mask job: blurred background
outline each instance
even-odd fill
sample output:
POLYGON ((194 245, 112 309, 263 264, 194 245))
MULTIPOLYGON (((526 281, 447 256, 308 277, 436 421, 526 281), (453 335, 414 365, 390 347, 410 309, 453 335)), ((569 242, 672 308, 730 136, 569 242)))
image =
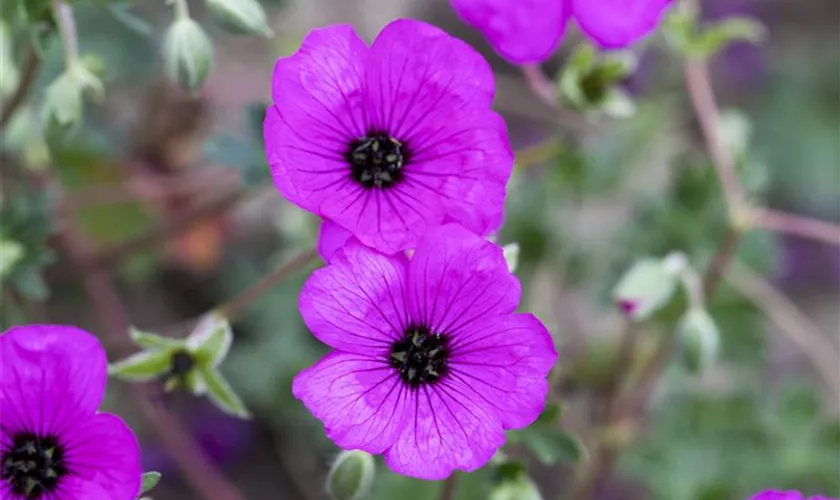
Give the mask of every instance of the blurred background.
MULTIPOLYGON (((586 441, 617 356, 622 322, 609 293, 624 271, 638 258, 681 250, 702 270, 725 233, 726 207, 684 90, 679 62, 658 35, 637 47, 640 67, 624 84, 637 103, 635 117, 601 121, 583 132, 534 97, 518 69, 499 59, 476 32, 459 22, 445 0, 263 0, 275 37, 234 36, 214 25, 202 2, 190 2, 192 16, 212 35, 216 65, 195 99, 164 78, 160 44, 173 12, 164 2, 73 2, 81 49, 107 86, 103 104, 86 106, 83 124, 58 139, 40 133, 37 124, 47 85, 62 71, 62 49, 57 38, 46 45, 27 101, 3 130, 0 241, 2 327, 29 322, 69 323, 100 333, 104 329, 82 284, 94 261, 114 279, 131 325, 174 337, 186 336, 190 320, 232 297, 315 242, 319 220, 286 202, 273 188, 262 146, 262 116, 269 101, 273 61, 294 51, 312 26, 351 22, 367 41, 396 16, 424 19, 469 42, 491 61, 497 76, 497 108, 508 122, 513 148, 539 157, 516 171, 510 183, 506 220, 498 241, 521 245, 518 274, 524 285, 523 309, 533 311, 549 326, 561 353, 551 399, 563 402, 562 428, 586 441), (90 243, 86 261, 73 261, 62 249, 61 232, 69 219, 90 243), (64 187, 60 200, 44 191, 40 169, 49 169, 64 187)), ((716 366, 699 377, 670 365, 655 387, 644 418, 627 429, 617 467, 596 498, 607 500, 738 500, 769 486, 840 495, 840 426, 837 388, 814 368, 813 353, 827 342, 835 362, 840 332, 840 251, 821 243, 758 231, 749 233, 737 250, 737 273, 728 273, 709 307, 722 334, 722 349, 716 366), (748 293, 754 281, 778 290, 802 312, 805 322, 780 328, 748 293), (800 335, 803 328, 818 336, 818 345, 800 335)), ((733 44, 711 66, 715 87, 727 117, 725 137, 738 145, 739 171, 751 196, 772 207, 837 223, 840 219, 840 6, 837 0, 704 0, 703 16, 712 19, 736 14, 753 16, 767 25, 770 36, 762 45, 733 44)), ((255 416, 249 422, 228 417, 204 400, 177 391, 167 401, 211 461, 250 499, 324 500, 324 479, 337 450, 324 436, 323 428, 290 393, 291 378, 326 352, 306 330, 297 312, 297 295, 308 271, 294 273, 234 319, 234 348, 220 369, 255 416)), ((124 416, 142 439, 144 469, 160 471, 164 478, 151 494, 157 500, 198 498, 140 413, 125 382, 111 382, 105 408, 124 416)), ((515 443, 505 452, 524 459, 544 498, 557 498, 574 476, 574 465, 515 443)), ((379 463, 371 499, 422 500, 437 498, 442 485, 395 476, 379 463)), ((3 39, 0 90, 7 99, 26 70, 28 38, 11 28, 3 39)), ((495 479, 490 470, 462 476, 455 499, 487 499, 495 479)), ((667 330, 653 327, 642 338, 632 362, 641 364, 667 330)), ((546 71, 557 71, 580 36, 572 30, 546 71)), ((113 361, 137 349, 105 340, 113 361)))

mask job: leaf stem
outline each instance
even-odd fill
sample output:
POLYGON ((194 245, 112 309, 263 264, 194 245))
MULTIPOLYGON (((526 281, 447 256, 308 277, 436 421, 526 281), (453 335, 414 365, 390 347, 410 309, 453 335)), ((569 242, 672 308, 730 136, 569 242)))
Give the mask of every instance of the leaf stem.
POLYGON ((65 56, 66 69, 70 69, 77 63, 79 55, 79 47, 75 21, 71 7, 65 0, 52 0, 52 5, 60 36, 62 40, 65 56))
POLYGON ((257 300, 292 273, 303 268, 316 258, 319 253, 313 248, 304 251, 295 256, 291 260, 279 267, 259 281, 232 299, 217 306, 214 310, 217 314, 230 319, 257 300))
POLYGON ((41 66, 41 60, 36 49, 30 45, 25 61, 21 78, 15 91, 5 104, 3 102, 2 111, 0 118, 0 132, 2 132, 10 121, 16 111, 25 101, 36 79, 39 70, 41 66))
POLYGON ((439 500, 453 500, 455 492, 457 486, 458 476, 458 472, 453 472, 444 482, 440 493, 439 500))

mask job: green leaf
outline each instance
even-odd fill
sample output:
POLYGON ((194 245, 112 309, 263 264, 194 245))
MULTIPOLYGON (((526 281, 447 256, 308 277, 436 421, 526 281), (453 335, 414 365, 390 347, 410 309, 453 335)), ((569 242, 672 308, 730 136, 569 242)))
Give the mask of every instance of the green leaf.
POLYGON ((151 380, 168 371, 171 367, 171 360, 174 349, 163 349, 161 350, 144 350, 116 363, 109 365, 109 375, 127 380, 136 381, 144 381, 151 380))
POLYGON ((545 408, 533 425, 544 426, 555 426, 559 423, 563 413, 563 405, 558 402, 550 402, 552 403, 547 403, 545 408))
POLYGON ((108 8, 113 17, 130 30, 142 36, 151 38, 155 32, 152 27, 147 21, 133 13, 129 4, 111 4, 108 8))
POLYGON ((233 340, 233 334, 228 320, 216 314, 211 313, 201 319, 196 327, 186 340, 188 350, 194 354, 199 364, 207 364, 212 367, 218 366, 228 354, 233 340))
POLYGON ((613 298, 621 310, 629 317, 637 321, 645 319, 667 304, 673 296, 679 282, 675 273, 671 272, 661 259, 644 259, 637 262, 624 276, 618 283, 613 292, 613 298))
POLYGON ((151 349, 185 348, 186 344, 185 341, 166 337, 153 333, 143 331, 130 326, 129 331, 130 339, 143 348, 151 349))
POLYGON ((40 267, 34 266, 29 266, 16 272, 13 279, 14 283, 18 290, 25 297, 37 301, 44 301, 49 295, 49 289, 43 277, 40 267))
POLYGON ((754 19, 745 17, 730 17, 704 30, 698 38, 692 42, 691 52, 699 55, 708 56, 715 54, 728 45, 734 42, 748 42, 756 44, 764 40, 767 34, 767 30, 761 23, 754 19))
POLYGON ((197 368, 192 370, 186 374, 184 382, 186 389, 191 393, 197 396, 201 396, 206 394, 208 389, 206 381, 197 368))
POLYGON ((558 428, 550 427, 533 427, 518 432, 518 441, 529 448, 542 463, 549 465, 560 462, 577 463, 585 457, 586 453, 583 445, 578 438, 558 428))
POLYGON ((0 279, 3 279, 11 274, 18 262, 19 262, 23 259, 25 252, 25 248, 19 243, 15 241, 6 239, 0 239, 0 279))
POLYGON ((160 482, 161 478, 161 473, 152 471, 144 473, 142 477, 142 482, 140 494, 144 494, 156 486, 160 482))
POLYGON ((241 400, 222 376, 215 368, 208 366, 199 366, 197 370, 207 384, 207 393, 210 400, 221 410, 231 415, 244 419, 250 419, 251 415, 241 400))

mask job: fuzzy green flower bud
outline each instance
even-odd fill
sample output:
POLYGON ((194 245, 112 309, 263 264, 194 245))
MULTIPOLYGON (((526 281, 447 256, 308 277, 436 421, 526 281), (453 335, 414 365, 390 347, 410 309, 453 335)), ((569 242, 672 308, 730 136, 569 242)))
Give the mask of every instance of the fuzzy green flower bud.
POLYGON ((527 475, 523 474, 521 476, 513 480, 504 481, 493 489, 488 500, 542 500, 543 498, 534 482, 527 476, 527 475))
POLYGON ((692 373, 701 373, 713 365, 717 358, 720 345, 720 333, 712 318, 705 309, 697 308, 691 308, 683 317, 679 325, 678 334, 681 350, 681 360, 685 368, 692 373))
POLYGON ((616 304, 626 315, 635 320, 641 320, 645 319, 666 305, 671 299, 679 283, 677 266, 673 259, 665 261, 658 259, 645 259, 637 262, 622 278, 613 291, 613 296, 616 304))
POLYGON ((198 23, 188 17, 179 17, 172 24, 166 34, 164 45, 164 55, 166 70, 170 78, 177 82, 187 91, 193 93, 204 83, 214 64, 213 47, 210 39, 198 23))
POLYGON ((327 480, 327 493, 335 500, 358 500, 367 495, 370 490, 375 474, 375 465, 373 457, 369 454, 361 450, 343 451, 338 456, 329 473, 327 480))
POLYGON ((208 7, 218 22, 224 27, 235 33, 249 33, 258 34, 268 37, 273 36, 273 32, 268 25, 267 15, 257 0, 207 0, 208 7))

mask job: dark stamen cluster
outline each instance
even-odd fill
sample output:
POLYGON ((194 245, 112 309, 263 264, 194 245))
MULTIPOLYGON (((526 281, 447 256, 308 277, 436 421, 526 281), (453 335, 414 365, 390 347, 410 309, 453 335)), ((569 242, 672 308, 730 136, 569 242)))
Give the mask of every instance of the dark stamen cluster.
POLYGON ((170 362, 170 369, 158 376, 158 381, 166 385, 167 390, 171 390, 178 383, 185 385, 187 377, 192 369, 195 367, 195 360, 192 354, 185 350, 180 350, 175 352, 171 355, 170 362))
POLYGON ((347 160, 351 166, 351 178, 359 184, 367 188, 387 188, 401 181, 403 177, 403 169, 406 159, 406 152, 402 143, 392 137, 382 134, 370 134, 351 143, 347 155, 347 160))
POLYGON ((449 355, 448 338, 442 334, 431 332, 429 328, 424 326, 411 326, 406 329, 403 339, 393 344, 389 358, 390 363, 399 373, 404 382, 414 389, 422 384, 435 382, 445 375, 447 371, 447 360, 449 355))
POLYGON ((53 436, 40 437, 31 432, 24 432, 13 436, 11 448, 3 451, 2 460, 2 479, 15 495, 28 499, 40 499, 55 490, 61 477, 67 473, 67 469, 63 461, 64 453, 60 445, 53 436))

